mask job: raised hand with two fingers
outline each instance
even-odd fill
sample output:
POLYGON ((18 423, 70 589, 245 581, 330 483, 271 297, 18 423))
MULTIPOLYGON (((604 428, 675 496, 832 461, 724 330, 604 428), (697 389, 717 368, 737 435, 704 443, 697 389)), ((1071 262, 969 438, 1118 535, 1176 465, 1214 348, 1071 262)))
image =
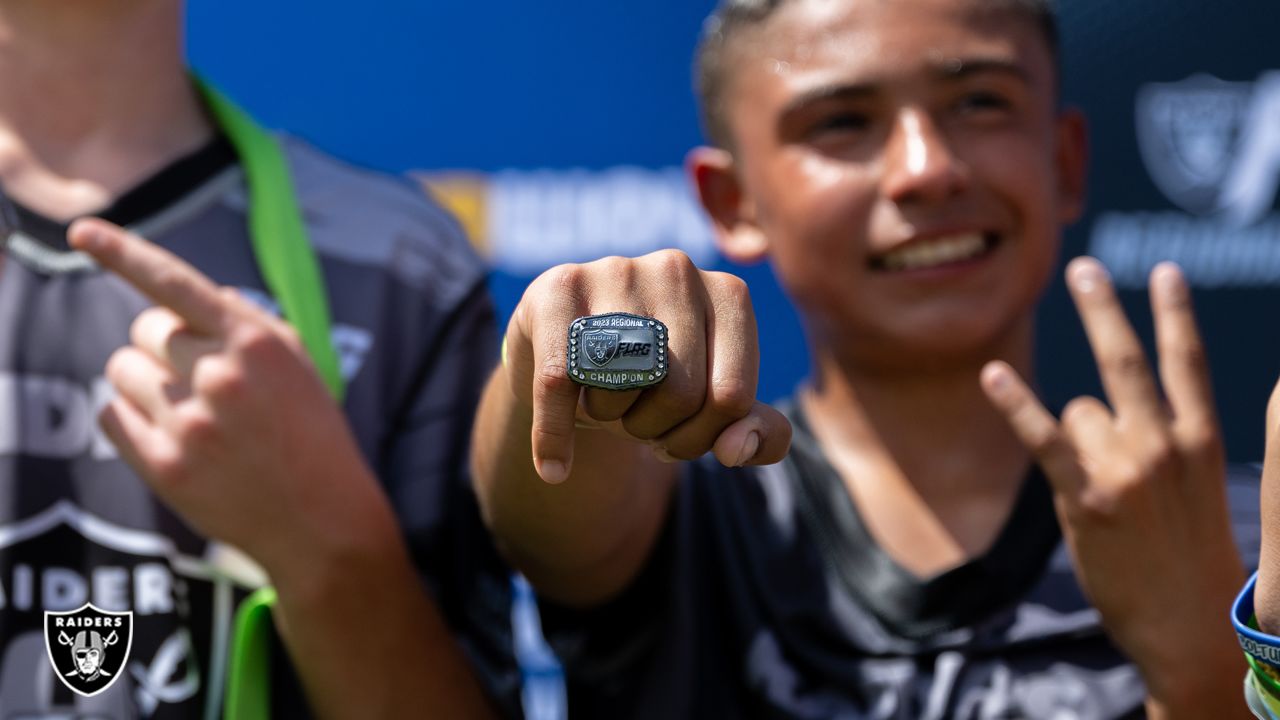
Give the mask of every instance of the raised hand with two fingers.
POLYGON ((1226 621, 1232 596, 1244 579, 1241 561, 1232 536, 1225 492, 1225 463, 1204 348, 1195 323, 1189 289, 1178 267, 1167 262, 1154 268, 1150 285, 1159 360, 1159 384, 1151 372, 1139 339, 1127 321, 1104 267, 1092 258, 1076 258, 1067 269, 1068 286, 1084 324, 1110 405, 1091 397, 1075 398, 1056 420, 1008 365, 997 360, 984 368, 981 380, 985 391, 1044 470, 1053 488, 1059 517, 1082 589, 1099 611, 1110 638, 1139 666, 1150 691, 1148 710, 1154 717, 1229 717, 1231 707, 1241 707, 1239 685, 1244 665, 1226 621))

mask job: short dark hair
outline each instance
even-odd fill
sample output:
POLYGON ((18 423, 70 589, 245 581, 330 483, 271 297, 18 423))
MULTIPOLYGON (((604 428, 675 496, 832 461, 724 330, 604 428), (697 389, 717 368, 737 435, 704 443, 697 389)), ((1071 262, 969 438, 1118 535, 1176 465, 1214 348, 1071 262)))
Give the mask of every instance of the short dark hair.
MULTIPOLYGON (((695 57, 695 86, 704 132, 711 143, 723 148, 731 148, 732 141, 724 108, 725 92, 730 72, 731 56, 728 49, 735 38, 741 35, 746 28, 758 25, 769 18, 789 0, 720 0, 718 7, 705 21, 695 57)), ((1040 28, 1056 70, 1059 56, 1059 44, 1056 14, 1052 0, 988 0, 1006 6, 1012 11, 1024 14, 1040 28)))

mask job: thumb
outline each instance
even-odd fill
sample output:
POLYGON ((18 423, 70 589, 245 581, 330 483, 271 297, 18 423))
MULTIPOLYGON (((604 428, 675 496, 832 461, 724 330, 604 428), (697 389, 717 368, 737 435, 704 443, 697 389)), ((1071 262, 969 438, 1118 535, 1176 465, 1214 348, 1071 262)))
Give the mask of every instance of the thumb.
MULTIPOLYGON (((536 344, 518 340, 506 348, 508 377, 518 397, 529 395, 532 413, 531 442, 534 467, 543 480, 552 484, 563 482, 571 472, 573 459, 576 428, 576 415, 581 389, 568 375, 567 354, 560 339, 549 337, 536 344)), ((508 339, 517 333, 508 332, 508 339)))
POLYGON ((747 415, 725 428, 716 439, 712 452, 720 463, 729 467, 772 464, 781 461, 788 453, 793 429, 788 420, 778 410, 757 400, 747 415))

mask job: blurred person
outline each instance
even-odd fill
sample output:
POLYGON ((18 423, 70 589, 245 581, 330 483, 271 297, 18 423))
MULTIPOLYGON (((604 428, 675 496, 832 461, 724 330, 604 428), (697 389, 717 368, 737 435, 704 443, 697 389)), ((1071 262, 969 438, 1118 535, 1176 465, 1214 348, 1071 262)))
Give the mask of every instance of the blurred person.
POLYGON ((1086 132, 1082 116, 1059 105, 1055 18, 1045 0, 724 0, 709 24, 699 52, 699 90, 711 146, 693 151, 687 164, 725 256, 743 264, 767 259, 801 315, 812 361, 811 380, 777 410, 755 401, 758 349, 748 289, 733 275, 699 270, 676 251, 553 268, 530 285, 507 327, 503 362, 484 392, 473 441, 472 469, 485 518, 501 549, 541 594, 544 628, 565 663, 571 714, 583 717, 995 718, 1221 718, 1247 715, 1239 690, 1245 662, 1223 622, 1244 570, 1231 529, 1249 526, 1256 496, 1252 478, 1229 478, 1187 284, 1176 266, 1160 265, 1150 277, 1159 359, 1158 382, 1101 266, 1089 257, 1072 261, 1065 274, 1098 363, 1108 401, 1079 397, 1054 418, 1026 384, 1033 370, 1034 309, 1056 265, 1061 228, 1079 217, 1084 199, 1086 132))
POLYGON ((510 658, 509 588, 463 477, 470 423, 495 333, 482 267, 452 219, 409 185, 339 163, 294 138, 269 136, 215 92, 202 90, 183 64, 181 1, 1 2, 0 7, 0 183, 14 203, 0 277, 0 709, 5 717, 186 718, 292 716, 311 711, 326 717, 484 716, 513 709, 518 677, 510 658), (130 614, 133 626, 104 651, 105 686, 75 686, 53 661, 68 651, 46 637, 47 613, 72 613, 88 603, 101 611, 130 614), (275 592, 254 593, 255 610, 273 616, 287 655, 247 652, 248 679, 224 708, 230 656, 246 649, 232 637, 236 605, 266 582, 275 592))

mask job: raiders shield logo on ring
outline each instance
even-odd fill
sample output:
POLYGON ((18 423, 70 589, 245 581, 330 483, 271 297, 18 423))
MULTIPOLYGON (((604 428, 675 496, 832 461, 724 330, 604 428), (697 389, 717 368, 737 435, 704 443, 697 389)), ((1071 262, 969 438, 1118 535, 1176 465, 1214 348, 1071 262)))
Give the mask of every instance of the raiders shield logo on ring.
POLYGON ((617 352, 620 336, 618 332, 610 330, 593 330, 582 333, 582 339, 584 343, 587 357, 595 366, 605 366, 611 361, 617 352))
POLYGON ((76 610, 67 612, 45 611, 45 640, 49 659, 59 679, 75 693, 89 698, 106 690, 117 680, 126 663, 131 649, 133 629, 133 611, 113 612, 102 610, 89 603, 76 610))
POLYGON ((667 328, 655 318, 620 312, 579 317, 571 323, 568 334, 567 367, 570 378, 578 384, 608 390, 625 390, 649 387, 661 383, 668 371, 667 346, 667 328))

